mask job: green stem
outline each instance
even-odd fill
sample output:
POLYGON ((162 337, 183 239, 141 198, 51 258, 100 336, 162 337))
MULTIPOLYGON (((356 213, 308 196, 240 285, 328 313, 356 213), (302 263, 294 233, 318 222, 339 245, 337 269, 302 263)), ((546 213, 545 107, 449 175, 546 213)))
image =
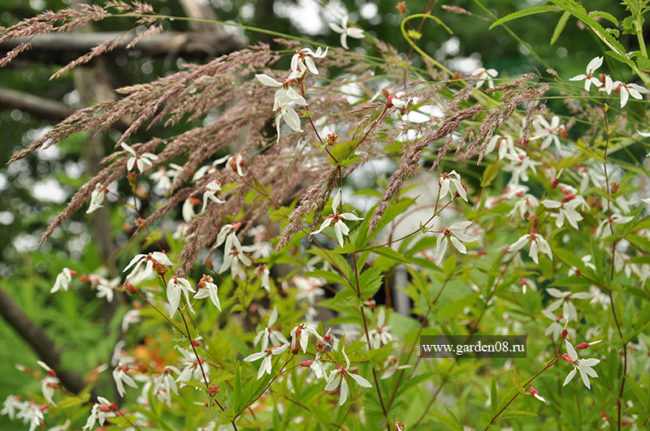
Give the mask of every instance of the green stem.
POLYGON ((637 18, 635 22, 635 27, 637 39, 640 47, 641 54, 642 54, 644 58, 648 58, 648 56, 644 39, 641 18, 637 18))

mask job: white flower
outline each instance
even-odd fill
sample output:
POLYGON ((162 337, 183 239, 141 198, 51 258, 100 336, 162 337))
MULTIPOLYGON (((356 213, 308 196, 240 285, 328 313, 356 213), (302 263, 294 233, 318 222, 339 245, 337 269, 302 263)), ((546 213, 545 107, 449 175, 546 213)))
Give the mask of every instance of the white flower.
POLYGON ((610 217, 603 220, 598 226, 594 235, 596 239, 597 238, 601 238, 605 236, 605 227, 607 227, 606 231, 608 235, 611 234, 611 230, 609 228, 610 222, 613 226, 613 224, 624 224, 629 222, 633 220, 633 217, 629 216, 623 216, 622 214, 616 213, 610 217))
POLYGON ((126 332, 129 326, 132 324, 138 323, 140 320, 140 314, 139 310, 135 309, 133 309, 126 312, 122 320, 121 327, 123 332, 126 332))
POLYGON ((258 371, 257 379, 260 379, 265 373, 272 374, 272 357, 280 354, 287 350, 290 344, 286 343, 281 345, 276 345, 272 347, 257 353, 254 353, 243 359, 245 360, 243 361, 250 362, 256 361, 263 358, 263 360, 258 371))
POLYGON ((548 255, 548 256, 552 261, 552 253, 549 245, 545 239, 538 234, 537 233, 535 228, 531 233, 522 236, 513 244, 509 248, 509 252, 517 252, 526 245, 530 245, 529 255, 536 264, 538 263, 538 251, 548 255))
POLYGON ((518 148, 515 148, 515 153, 508 153, 506 156, 506 160, 511 162, 504 167, 504 170, 512 172, 512 178, 510 183, 514 185, 518 185, 520 180, 524 181, 528 181, 529 179, 527 172, 530 168, 533 172, 537 172, 535 166, 541 164, 541 162, 533 161, 526 152, 518 148))
POLYGON ((588 63, 585 74, 576 75, 568 80, 572 81, 576 81, 585 80, 584 89, 589 92, 591 84, 597 87, 601 87, 602 83, 593 75, 596 70, 602 65, 603 61, 603 57, 595 57, 588 63))
POLYGON ((464 184, 462 182, 459 174, 454 170, 450 172, 441 174, 439 181, 439 199, 443 198, 448 194, 450 199, 453 200, 456 196, 457 193, 464 201, 468 201, 464 184))
POLYGON ((173 317, 179 306, 181 294, 184 294, 186 301, 191 312, 194 313, 191 304, 189 296, 189 292, 195 293, 195 291, 188 280, 184 278, 173 276, 168 282, 166 291, 169 304, 170 317, 173 317))
POLYGON ((97 422, 102 426, 107 418, 117 417, 116 411, 118 410, 117 405, 100 396, 96 399, 100 402, 94 404, 91 410, 91 414, 88 418, 83 430, 92 430, 97 422))
POLYGON ((301 323, 294 327, 290 333, 291 337, 291 347, 292 351, 296 351, 299 342, 300 346, 304 353, 306 353, 309 341, 310 335, 314 336, 319 340, 325 342, 322 338, 311 324, 305 323, 301 323))
POLYGON ((103 277, 96 274, 92 274, 87 277, 92 286, 97 289, 97 298, 105 298, 108 302, 112 302, 114 295, 114 289, 120 285, 120 279, 119 277, 109 280, 103 277))
POLYGON ((535 211, 539 204, 539 200, 534 196, 530 194, 525 194, 522 198, 517 201, 513 207, 513 209, 506 215, 509 217, 513 217, 517 212, 522 219, 526 220, 525 214, 535 214, 535 211))
POLYGON ((260 278, 262 287, 268 292, 272 291, 271 290, 270 281, 270 271, 268 267, 268 266, 262 264, 257 267, 256 272, 257 274, 260 278))
POLYGON ((377 326, 368 331, 368 335, 369 341, 368 350, 371 347, 375 349, 379 349, 383 345, 388 345, 394 340, 394 336, 390 332, 390 326, 385 324, 385 313, 384 308, 379 309, 378 317, 377 326))
POLYGON ((134 149, 125 143, 121 143, 121 147, 132 155, 127 161, 127 170, 131 172, 135 166, 141 174, 142 174, 147 166, 152 166, 152 162, 158 158, 158 156, 152 153, 146 152, 142 154, 138 155, 134 149))
POLYGON ((59 388, 60 381, 57 377, 49 376, 45 376, 41 381, 41 387, 43 395, 46 400, 50 404, 55 405, 55 402, 53 400, 54 391, 59 388))
POLYGON ((124 397, 125 392, 124 383, 134 388, 137 388, 137 385, 131 376, 126 372, 129 371, 129 367, 121 363, 118 363, 118 366, 113 369, 112 375, 116 385, 118 392, 121 397, 124 397))
POLYGON ((88 210, 87 209, 86 214, 92 213, 98 209, 102 207, 102 204, 104 200, 106 192, 109 190, 102 185, 103 184, 97 183, 95 189, 91 194, 91 201, 88 210))
POLYGON ((339 405, 343 405, 347 399, 349 389, 347 379, 348 377, 353 379, 359 386, 367 388, 373 387, 371 383, 361 376, 357 374, 352 374, 349 369, 350 367, 350 361, 346 354, 344 349, 341 349, 346 362, 346 366, 338 365, 336 370, 331 371, 331 372, 327 378, 328 383, 323 390, 328 391, 333 391, 340 386, 340 390, 339 405))
POLYGON ((54 293, 61 289, 67 291, 72 278, 72 276, 76 275, 76 272, 66 267, 65 267, 60 274, 58 274, 54 285, 50 291, 50 293, 54 293))
POLYGON ((553 116, 550 123, 541 115, 537 115, 533 121, 534 134, 529 140, 543 139, 539 149, 544 150, 554 143, 558 150, 561 150, 561 146, 559 136, 566 138, 568 136, 565 127, 560 124, 560 120, 558 116, 553 116))
POLYGON ((320 359, 321 358, 321 354, 317 352, 313 360, 307 360, 300 363, 301 366, 306 367, 308 366, 314 373, 317 379, 326 377, 326 365, 324 365, 320 359))
POLYGON ((156 191, 162 194, 168 191, 172 184, 172 180, 184 169, 180 166, 172 163, 169 165, 171 169, 169 170, 163 166, 161 166, 154 172, 149 175, 150 179, 156 183, 154 187, 155 187, 156 191))
POLYGON ((137 254, 124 269, 123 272, 127 271, 133 266, 131 273, 127 276, 127 280, 134 284, 155 277, 158 269, 162 270, 166 266, 172 266, 173 264, 165 253, 159 252, 152 252, 154 253, 142 254, 137 254))
POLYGON ((339 207, 341 203, 341 189, 339 188, 337 193, 333 200, 332 206, 333 214, 326 216, 319 229, 309 234, 314 236, 333 224, 337 240, 340 246, 344 246, 343 236, 347 236, 349 233, 349 229, 343 220, 347 220, 358 221, 362 219, 351 213, 339 213, 339 207))
POLYGON ((380 378, 380 380, 384 380, 389 378, 393 376, 396 371, 401 370, 407 369, 411 367, 411 365, 399 365, 399 362, 397 358, 393 356, 389 356, 384 365, 386 369, 380 378))
POLYGON ((329 27, 335 32, 341 34, 340 39, 341 46, 345 49, 349 49, 347 42, 347 37, 359 39, 363 39, 364 37, 363 30, 355 27, 348 27, 348 15, 343 15, 341 19, 341 25, 333 23, 329 23, 329 27))
POLYGON ((306 71, 304 70, 309 70, 313 74, 318 75, 319 73, 312 58, 323 58, 327 55, 328 47, 323 52, 320 46, 315 52, 308 48, 304 48, 299 51, 292 57, 291 64, 291 70, 301 75, 306 71))
POLYGON ((264 85, 276 88, 280 88, 275 92, 273 111, 280 111, 275 121, 278 137, 280 137, 280 120, 283 119, 288 126, 293 130, 301 133, 300 118, 292 106, 292 105, 307 106, 306 100, 293 88, 289 85, 291 79, 286 80, 282 83, 267 75, 263 74, 257 74, 255 78, 264 85))
POLYGON ((4 401, 2 410, 0 412, 1 415, 8 415, 11 420, 15 419, 16 410, 20 411, 23 410, 27 403, 21 400, 20 396, 10 395, 4 401))
POLYGON ((291 278, 291 282, 295 285, 298 290, 298 294, 296 296, 296 301, 306 300, 308 304, 315 304, 317 297, 323 296, 326 292, 320 287, 325 284, 323 280, 318 278, 310 277, 295 276, 291 278))
POLYGON ((567 340, 565 340, 567 352, 562 355, 563 359, 573 366, 573 368, 564 381, 563 386, 565 386, 571 381, 578 370, 585 386, 589 389, 591 389, 588 377, 599 377, 592 367, 598 364, 601 360, 593 358, 585 359, 580 359, 573 345, 567 340))
POLYGON ((48 431, 64 431, 68 429, 70 425, 70 420, 68 419, 61 425, 59 425, 49 428, 48 431))
POLYGON ((614 92, 620 93, 620 105, 622 109, 626 105, 628 101, 630 96, 638 100, 642 100, 643 98, 642 94, 650 93, 650 91, 644 87, 633 83, 627 84, 623 83, 620 81, 616 81, 611 84, 611 89, 606 93, 610 94, 612 88, 614 92))
MULTIPOLYGON (((227 162, 227 166, 236 174, 241 177, 245 176, 244 175, 243 168, 243 158, 240 153, 235 153, 229 158, 227 162)), ((220 190, 220 183, 218 188, 217 191, 220 190)), ((218 203, 223 203, 222 201, 218 203)), ((205 202, 205 197, 204 200, 205 202)))
POLYGON ((475 70, 472 74, 476 80, 476 88, 480 88, 485 82, 487 80, 489 88, 494 88, 493 78, 496 78, 498 75, 498 71, 491 69, 480 68, 475 70))
POLYGON ((170 406, 171 401, 171 393, 178 394, 178 388, 172 373, 180 374, 180 370, 173 366, 165 366, 161 374, 156 377, 153 382, 153 391, 159 400, 170 406))
POLYGON ((471 236, 464 233, 467 228, 473 223, 469 221, 456 222, 448 228, 443 228, 439 233, 434 253, 434 257, 437 264, 441 263, 443 259, 449 242, 451 242, 459 253, 466 254, 467 250, 463 242, 471 242, 476 241, 477 238, 471 236))
POLYGON ((490 153, 497 149, 499 158, 502 159, 509 153, 515 153, 515 149, 514 140, 511 136, 507 135, 503 136, 499 135, 493 135, 486 147, 485 153, 490 153))
POLYGON ((209 370, 205 364, 205 360, 201 359, 197 360, 197 356, 192 352, 186 349, 176 346, 177 350, 184 356, 180 362, 184 367, 176 380, 177 382, 181 383, 181 388, 187 382, 191 380, 201 380, 204 374, 207 376, 209 370))
POLYGON ((33 431, 40 426, 44 419, 43 411, 39 405, 33 402, 29 402, 24 404, 21 410, 19 410, 16 416, 17 419, 22 419, 24 424, 29 424, 29 431, 33 431))
POLYGON ((547 199, 541 202, 546 208, 559 209, 557 214, 554 213, 550 216, 556 218, 556 227, 562 227, 565 218, 574 229, 578 229, 578 224, 577 222, 583 219, 582 215, 575 210, 583 204, 584 199, 578 196, 579 199, 575 199, 575 196, 570 195, 561 202, 547 199), (567 201, 570 196, 571 199, 567 201))
POLYGON ((552 312, 561 306, 563 307, 562 314, 566 317, 567 321, 573 320, 577 320, 577 311, 570 299, 589 299, 590 297, 589 293, 585 292, 579 292, 575 293, 567 292, 563 292, 555 288, 547 288, 546 290, 548 294, 558 299, 549 305, 548 310, 552 312))
POLYGON ((220 199, 215 196, 221 189, 221 183, 216 180, 207 184, 206 190, 203 194, 203 206, 201 212, 205 211, 208 201, 209 200, 217 204, 222 204, 226 202, 220 199))
POLYGON ((224 252, 224 260, 222 265, 219 270, 219 274, 229 269, 233 277, 238 277, 242 279, 246 279, 246 273, 241 269, 240 265, 249 266, 253 263, 247 253, 254 251, 254 247, 250 246, 243 246, 237 247, 235 246, 224 252))
POLYGON ((262 351, 266 351, 270 341, 273 345, 282 344, 288 344, 289 342, 283 334, 273 328, 274 325, 277 320, 278 316, 277 310, 278 309, 274 308, 271 314, 267 323, 267 327, 261 331, 256 334, 254 341, 254 345, 257 345, 260 340, 262 341, 261 348, 262 351))
MULTIPOLYGON (((562 313, 556 314, 546 309, 542 310, 542 314, 553 321, 547 328, 544 335, 552 335, 553 340, 556 341, 558 340, 564 328, 563 321, 563 317, 562 313)), ((573 330, 568 330, 571 332, 576 332, 573 330)), ((565 324, 568 320, 564 319, 565 324)))
POLYGON ((217 285, 213 283, 213 278, 207 275, 203 275, 197 286, 198 286, 198 292, 194 295, 193 299, 201 299, 209 297, 215 306, 221 311, 220 302, 218 296, 218 289, 217 285))

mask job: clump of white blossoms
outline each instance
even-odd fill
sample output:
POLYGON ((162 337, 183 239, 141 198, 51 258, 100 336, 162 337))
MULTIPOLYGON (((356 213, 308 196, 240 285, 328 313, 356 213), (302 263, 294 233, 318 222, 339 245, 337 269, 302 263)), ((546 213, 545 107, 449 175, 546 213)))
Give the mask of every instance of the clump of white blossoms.
POLYGON ((311 233, 310 235, 314 235, 320 233, 326 228, 333 225, 337 240, 340 246, 344 245, 343 236, 349 235, 349 229, 343 220, 360 221, 362 219, 351 213, 341 213, 339 208, 341 205, 341 191, 339 188, 338 191, 332 202, 332 208, 333 214, 326 216, 319 229, 311 233))

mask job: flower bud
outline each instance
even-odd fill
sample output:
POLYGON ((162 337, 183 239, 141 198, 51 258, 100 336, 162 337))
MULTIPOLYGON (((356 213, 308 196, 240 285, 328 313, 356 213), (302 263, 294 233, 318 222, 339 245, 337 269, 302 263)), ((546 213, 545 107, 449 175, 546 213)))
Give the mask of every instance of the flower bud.
POLYGON ((126 281, 123 286, 125 290, 132 294, 137 294, 138 292, 134 285, 129 281, 126 281))
POLYGON ((210 397, 214 397, 215 396, 220 392, 220 385, 211 384, 208 390, 210 397))

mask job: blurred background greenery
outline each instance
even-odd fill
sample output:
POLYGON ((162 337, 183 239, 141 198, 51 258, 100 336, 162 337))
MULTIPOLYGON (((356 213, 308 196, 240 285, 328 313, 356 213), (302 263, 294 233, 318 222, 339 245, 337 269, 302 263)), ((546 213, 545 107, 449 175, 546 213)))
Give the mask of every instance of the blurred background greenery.
MULTIPOLYGON (((125 309, 117 313, 86 290, 74 295, 50 295, 49 291, 57 274, 66 266, 89 273, 104 265, 106 274, 115 276, 132 255, 121 250, 129 237, 124 225, 132 225, 135 217, 121 206, 113 205, 110 211, 92 218, 79 210, 41 246, 39 240, 48 223, 65 207, 65 203, 94 170, 98 155, 110 153, 117 131, 98 138, 78 133, 61 144, 33 155, 9 166, 4 165, 14 153, 26 146, 55 123, 51 120, 0 101, 0 242, 0 284, 35 322, 42 326, 64 349, 63 365, 86 376, 96 365, 107 361, 118 336, 119 320, 125 309), (99 231, 104 233, 103 239, 97 237, 99 231)), ((532 0, 440 1, 436 3, 433 12, 455 32, 452 37, 431 21, 425 23, 420 47, 455 71, 470 72, 481 65, 496 69, 505 77, 552 67, 565 79, 582 72, 589 59, 602 54, 601 46, 591 33, 584 30, 572 19, 558 41, 552 46, 548 43, 560 14, 535 15, 508 23, 508 27, 520 40, 501 27, 487 30, 495 18, 545 2, 532 0), (459 14, 443 9, 443 5, 462 7, 470 14, 459 14)), ((217 19, 304 37, 335 46, 339 46, 339 35, 330 30, 327 23, 339 20, 344 10, 348 11, 351 22, 392 45, 401 53, 408 53, 408 44, 403 40, 399 27, 402 18, 394 0, 371 1, 345 0, 325 4, 314 0, 210 0, 217 19)), ((28 52, 0 72, 0 93, 11 90, 59 102, 74 110, 84 107, 83 78, 70 72, 51 82, 47 79, 61 65, 47 64, 28 52)), ((161 58, 148 58, 136 53, 109 55, 101 66, 109 74, 103 78, 112 88, 144 82, 178 69, 186 61, 171 52, 161 58)), ((39 381, 13 370, 16 363, 34 367, 35 355, 4 321, 0 321, 0 336, 4 345, 0 352, 0 402, 12 393, 39 392, 39 381)), ((5 27, 49 9, 67 8, 67 2, 47 0, 0 0, 0 24, 5 27)), ((108 19, 92 26, 88 31, 113 31, 131 29, 135 22, 123 19, 108 19)), ((149 3, 161 14, 184 16, 185 11, 179 1, 157 0, 149 3)), ((622 8, 610 0, 589 0, 587 8, 607 11, 622 20, 622 8)), ((188 122, 164 130, 157 128, 138 134, 136 140, 153 136, 171 136, 193 126, 188 122)), ((248 42, 272 42, 272 36, 229 28, 248 42)), ((428 0, 408 0, 407 13, 424 13, 428 0)), ((187 22, 165 22, 165 29, 181 32, 193 31, 187 22)), ((22 425, 0 415, 0 429, 23 429, 22 425)), ((610 62, 609 71, 623 79, 616 64, 610 62)), ((92 79, 96 63, 83 68, 92 79)), ((364 44, 351 42, 353 49, 364 49, 364 44)), ((623 43, 635 43, 623 36, 623 43)))

